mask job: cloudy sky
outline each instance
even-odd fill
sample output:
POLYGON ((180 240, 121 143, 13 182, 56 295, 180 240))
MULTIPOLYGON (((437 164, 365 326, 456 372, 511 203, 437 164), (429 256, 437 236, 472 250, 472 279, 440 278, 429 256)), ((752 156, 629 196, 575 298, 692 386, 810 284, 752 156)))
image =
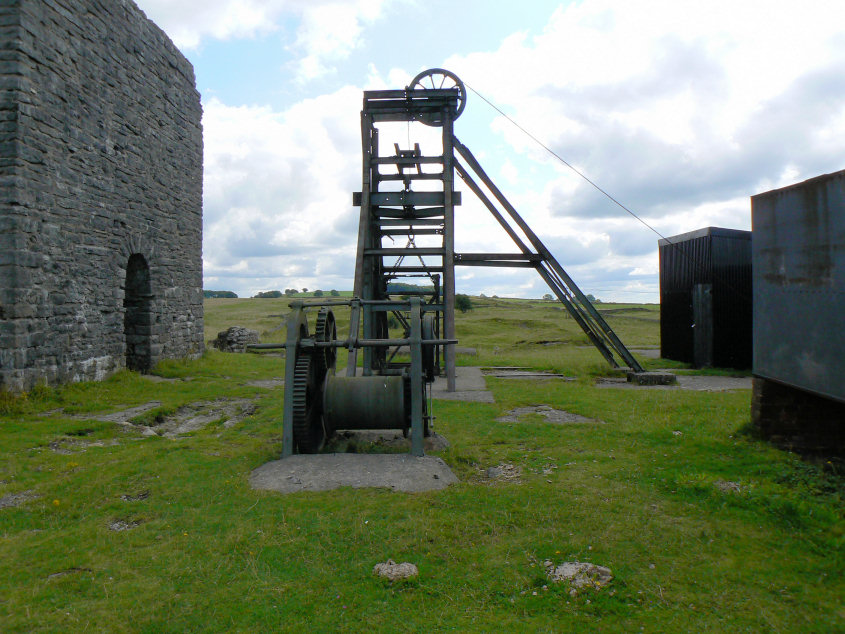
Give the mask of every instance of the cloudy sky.
MULTIPOLYGON (((289 288, 352 289, 358 210, 351 205, 351 192, 360 190, 360 110, 363 89, 403 88, 420 70, 438 66, 454 71, 472 90, 454 130, 585 292, 616 301, 658 301, 657 235, 597 192, 478 97, 477 91, 667 237, 706 226, 750 229, 750 195, 845 168, 845 11, 841 0, 707 0, 606 0, 502 2, 459 0, 135 0, 193 63, 203 103, 205 140, 204 247, 205 287, 251 296, 258 291, 289 288)), ((534 272, 460 267, 457 292, 537 298, 548 291, 534 272)), ((513 251, 508 238, 464 188, 463 205, 456 214, 457 251, 513 251)), ((415 124, 388 131, 403 147, 427 139, 425 126, 415 124)))

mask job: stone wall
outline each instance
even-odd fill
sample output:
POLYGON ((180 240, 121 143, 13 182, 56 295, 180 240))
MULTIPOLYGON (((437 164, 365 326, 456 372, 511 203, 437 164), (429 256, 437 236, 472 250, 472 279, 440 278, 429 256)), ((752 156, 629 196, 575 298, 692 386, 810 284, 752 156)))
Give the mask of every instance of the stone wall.
POLYGON ((201 109, 192 67, 168 39, 130 0, 8 0, 0 3, 0 388, 27 389, 43 379, 50 383, 102 378, 127 365, 143 370, 162 358, 193 356, 202 352, 202 146, 201 109))

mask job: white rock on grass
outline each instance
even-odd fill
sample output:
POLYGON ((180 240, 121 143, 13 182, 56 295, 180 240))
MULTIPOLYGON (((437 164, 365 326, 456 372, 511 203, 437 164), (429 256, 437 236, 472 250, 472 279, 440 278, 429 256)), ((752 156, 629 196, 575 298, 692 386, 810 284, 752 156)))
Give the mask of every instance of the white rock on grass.
POLYGON ((610 583, 613 578, 612 571, 608 568, 587 562, 565 562, 556 566, 549 559, 544 562, 548 578, 553 582, 568 581, 575 590, 586 587, 600 588, 610 583))
POLYGON ((417 566, 411 563, 405 562, 397 564, 391 558, 385 562, 376 564, 372 572, 377 575, 392 581, 406 579, 418 576, 419 572, 417 566))

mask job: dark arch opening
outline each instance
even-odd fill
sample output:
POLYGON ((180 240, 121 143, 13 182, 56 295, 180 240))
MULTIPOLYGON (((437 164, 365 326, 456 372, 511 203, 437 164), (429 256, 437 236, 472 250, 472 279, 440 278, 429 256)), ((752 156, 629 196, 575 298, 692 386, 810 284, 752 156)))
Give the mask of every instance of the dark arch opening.
POLYGON ((124 300, 124 327, 126 362, 127 368, 142 372, 150 371, 152 358, 151 350, 152 318, 151 303, 152 297, 149 267, 143 255, 135 253, 131 255, 127 264, 124 300))

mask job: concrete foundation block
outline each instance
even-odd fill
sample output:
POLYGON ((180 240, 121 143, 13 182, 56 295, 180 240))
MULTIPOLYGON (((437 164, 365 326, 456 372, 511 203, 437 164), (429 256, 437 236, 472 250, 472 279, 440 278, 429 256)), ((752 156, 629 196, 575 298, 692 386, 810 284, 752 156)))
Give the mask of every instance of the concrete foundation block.
POLYGON ((671 385, 677 382, 676 375, 665 372, 632 372, 627 373, 627 382, 639 385, 671 385))

